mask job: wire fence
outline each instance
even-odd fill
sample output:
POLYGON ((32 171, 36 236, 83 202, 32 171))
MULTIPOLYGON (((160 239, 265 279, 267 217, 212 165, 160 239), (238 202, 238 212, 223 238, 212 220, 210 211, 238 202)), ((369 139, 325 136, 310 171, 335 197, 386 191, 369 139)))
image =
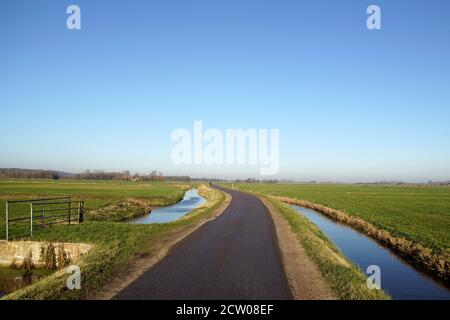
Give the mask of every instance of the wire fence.
POLYGON ((84 205, 84 201, 74 201, 69 197, 57 197, 55 198, 44 198, 28 200, 7 201, 5 210, 6 240, 10 240, 25 237, 31 236, 40 229, 48 227, 55 224, 66 224, 70 225, 74 223, 79 223, 83 221, 84 205))

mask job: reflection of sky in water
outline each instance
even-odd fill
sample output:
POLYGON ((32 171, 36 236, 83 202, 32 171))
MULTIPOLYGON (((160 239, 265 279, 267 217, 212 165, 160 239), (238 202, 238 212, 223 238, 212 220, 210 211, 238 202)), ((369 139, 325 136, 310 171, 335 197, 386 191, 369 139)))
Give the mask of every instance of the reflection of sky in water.
POLYGON ((389 250, 381 246, 374 240, 355 230, 348 226, 335 222, 327 217, 313 210, 297 206, 292 206, 293 209, 302 214, 321 229, 336 246, 351 260, 365 271, 369 265, 376 265, 380 267, 381 271, 381 287, 395 299, 450 299, 450 293, 446 288, 419 272, 399 258, 389 250))
POLYGON ((196 189, 191 189, 186 192, 184 197, 182 201, 174 205, 160 208, 153 209, 151 213, 147 215, 143 216, 131 221, 131 223, 136 224, 164 223, 171 222, 180 219, 180 218, 201 205, 205 202, 205 199, 199 195, 196 189))

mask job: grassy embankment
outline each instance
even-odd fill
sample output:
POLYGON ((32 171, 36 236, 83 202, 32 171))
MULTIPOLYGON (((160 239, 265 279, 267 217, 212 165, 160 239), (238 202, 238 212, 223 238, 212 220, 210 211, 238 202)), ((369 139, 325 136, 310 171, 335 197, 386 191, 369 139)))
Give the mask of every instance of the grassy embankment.
MULTIPOLYGON (((85 219, 100 221, 124 221, 145 214, 153 207, 173 204, 181 200, 185 192, 191 185, 185 183, 139 182, 117 181, 49 180, 0 180, 0 239, 5 239, 5 201, 10 200, 21 200, 51 197, 71 196, 75 200, 85 200, 85 219)), ((19 217, 27 217, 29 213, 29 204, 19 204, 10 204, 10 218, 19 217)), ((13 224, 19 229, 24 229, 21 224, 29 224, 25 222, 13 224)), ((14 237, 14 229, 10 235, 14 237)))
MULTIPOLYGON (((8 299, 80 299, 88 297, 100 287, 106 284, 110 278, 126 269, 128 264, 137 258, 151 254, 159 241, 173 233, 179 232, 206 218, 219 207, 225 198, 223 193, 208 188, 204 186, 199 186, 200 193, 209 200, 206 204, 192 212, 187 216, 175 222, 164 224, 137 225, 120 222, 87 220, 83 223, 70 226, 64 225, 57 225, 41 230, 35 234, 33 240, 48 241, 78 242, 93 244, 93 249, 77 263, 81 269, 82 277, 82 290, 67 290, 66 285, 67 276, 64 270, 60 270, 30 286, 4 297, 8 299)), ((125 188, 123 182, 118 185, 110 183, 115 192, 103 192, 112 195, 123 192, 126 197, 148 197, 153 193, 148 190, 157 190, 162 186, 173 188, 172 184, 155 186, 151 184, 144 184, 139 187, 137 192, 133 191, 134 187, 125 188), (143 185, 149 189, 145 192, 143 185)), ((96 187, 90 186, 90 194, 96 194, 96 187)), ((175 188, 185 189, 179 185, 175 188)), ((107 205, 107 199, 103 204, 107 205)), ((159 193, 158 198, 163 196, 159 193)))
MULTIPOLYGON (((19 269, 21 270, 4 267, 0 267, 0 281, 5 278, 9 279, 13 277, 21 277, 25 275, 31 271, 19 269)), ((41 277, 42 277, 49 275, 53 271, 40 268, 38 269, 33 269, 32 273, 41 277)))
POLYGON ((448 283, 450 268, 450 188, 445 186, 418 186, 406 185, 402 186, 374 185, 310 185, 243 184, 238 186, 241 190, 256 192, 288 202, 300 204, 317 210, 335 219, 348 224, 371 236, 392 249, 419 268, 435 276, 448 283))
POLYGON ((298 214, 287 205, 272 198, 266 197, 288 222, 292 230, 297 236, 300 243, 310 257, 319 268, 323 276, 330 287, 339 299, 350 300, 383 300, 389 298, 382 290, 368 290, 366 283, 366 277, 359 268, 342 255, 339 249, 324 235, 322 231, 306 218, 298 214))

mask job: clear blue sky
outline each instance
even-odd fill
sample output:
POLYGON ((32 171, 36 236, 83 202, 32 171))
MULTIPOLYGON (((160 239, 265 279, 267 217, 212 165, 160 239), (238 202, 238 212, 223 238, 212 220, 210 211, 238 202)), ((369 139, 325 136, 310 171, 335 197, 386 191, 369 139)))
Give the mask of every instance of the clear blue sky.
POLYGON ((78 172, 86 169, 129 170, 144 173, 156 169, 168 174, 187 174, 193 176, 242 177, 257 176, 258 169, 253 167, 175 166, 170 162, 171 132, 177 128, 192 128, 193 120, 202 120, 207 128, 279 128, 281 137, 280 178, 350 181, 397 179, 413 181, 450 179, 450 2, 446 0, 383 1, 343 0, 316 1, 212 0, 105 1, 5 0, 0 3, 0 167, 44 168, 78 172), (369 31, 366 27, 366 9, 369 4, 378 4, 382 10, 382 31, 369 31), (82 13, 82 31, 71 31, 66 28, 66 7, 71 4, 80 5, 82 13))

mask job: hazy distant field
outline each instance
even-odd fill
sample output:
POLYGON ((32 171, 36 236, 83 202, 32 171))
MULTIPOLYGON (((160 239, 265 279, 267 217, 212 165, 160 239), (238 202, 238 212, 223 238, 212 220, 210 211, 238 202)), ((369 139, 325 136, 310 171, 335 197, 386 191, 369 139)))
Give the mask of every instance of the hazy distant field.
MULTIPOLYGON (((5 203, 7 200, 28 199, 46 197, 70 196, 74 199, 84 200, 86 209, 90 210, 131 198, 136 199, 144 199, 149 205, 163 205, 170 204, 179 200, 183 196, 184 192, 189 185, 184 184, 157 182, 104 181, 64 180, 0 180, 0 237, 2 240, 5 236, 5 203)), ((29 211, 28 207, 18 205, 10 205, 10 216, 24 216, 28 215, 29 211)))
POLYGON ((439 252, 445 252, 450 253, 450 187, 444 186, 414 186, 406 185, 402 186, 380 185, 327 185, 313 184, 293 185, 271 184, 234 184, 241 190, 255 191, 273 195, 305 200, 340 210, 354 216, 360 217, 379 227, 387 230, 396 235, 404 237, 422 244, 439 252))

